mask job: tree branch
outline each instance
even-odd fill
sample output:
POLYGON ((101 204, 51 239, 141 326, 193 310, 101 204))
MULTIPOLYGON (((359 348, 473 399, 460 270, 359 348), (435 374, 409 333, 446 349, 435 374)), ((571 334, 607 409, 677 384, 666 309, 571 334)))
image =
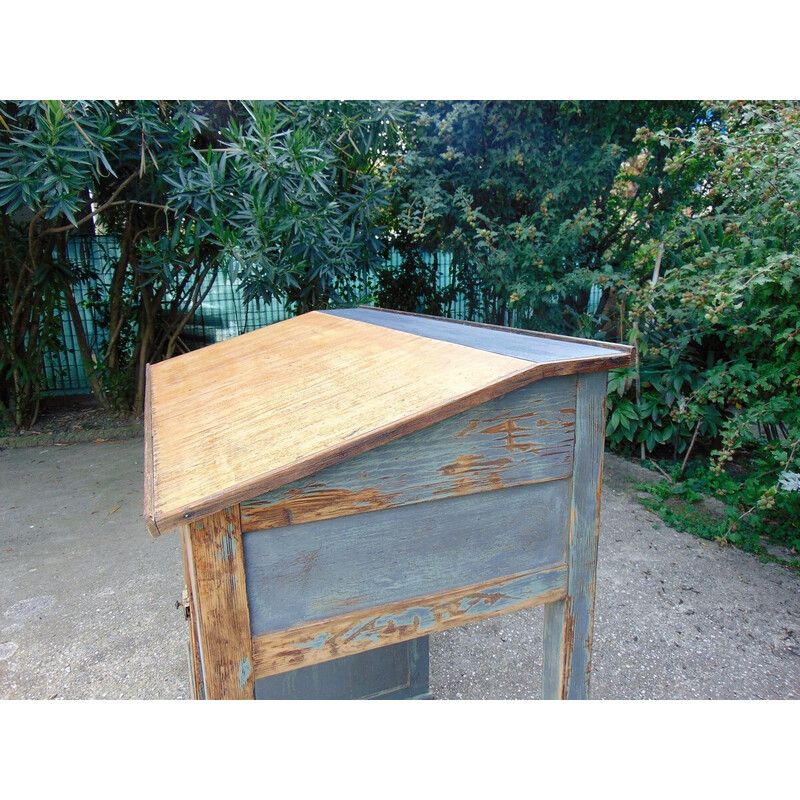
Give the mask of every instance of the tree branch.
MULTIPOLYGON (((62 233, 77 228, 116 203, 113 203, 119 195, 132 181, 138 177, 136 173, 133 173, 117 188, 107 202, 93 211, 80 220, 75 225, 71 224, 56 228, 52 228, 44 230, 41 235, 62 233)), ((36 215, 45 213, 43 210, 36 215)), ((123 202, 137 202, 135 201, 120 201, 123 202)))

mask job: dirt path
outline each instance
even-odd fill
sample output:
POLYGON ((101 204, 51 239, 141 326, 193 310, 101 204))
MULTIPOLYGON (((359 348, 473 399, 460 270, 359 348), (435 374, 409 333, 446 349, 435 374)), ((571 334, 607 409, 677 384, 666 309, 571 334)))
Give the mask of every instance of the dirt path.
MULTIPOLYGON (((186 625, 175 605, 184 587, 178 536, 150 538, 142 521, 142 446, 139 438, 122 441, 0 450, 0 698, 187 698, 186 625)), ((665 527, 634 499, 638 468, 607 456, 598 572, 592 695, 594 699, 800 698, 800 576, 737 550, 703 542, 665 527)), ((541 663, 541 612, 536 608, 434 636, 431 641, 431 689, 437 698, 539 698, 541 663)))

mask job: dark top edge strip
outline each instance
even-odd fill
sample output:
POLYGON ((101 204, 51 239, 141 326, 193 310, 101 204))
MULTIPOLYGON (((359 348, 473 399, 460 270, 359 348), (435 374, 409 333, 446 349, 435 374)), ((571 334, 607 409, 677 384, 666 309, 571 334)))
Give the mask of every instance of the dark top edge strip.
POLYGON ((327 314, 388 328, 432 339, 461 345, 488 352, 517 358, 537 363, 545 363, 586 358, 608 358, 618 356, 623 363, 628 363, 632 348, 618 345, 613 346, 565 337, 557 338, 520 330, 459 321, 436 317, 412 314, 362 306, 358 308, 337 309, 321 312, 327 314))

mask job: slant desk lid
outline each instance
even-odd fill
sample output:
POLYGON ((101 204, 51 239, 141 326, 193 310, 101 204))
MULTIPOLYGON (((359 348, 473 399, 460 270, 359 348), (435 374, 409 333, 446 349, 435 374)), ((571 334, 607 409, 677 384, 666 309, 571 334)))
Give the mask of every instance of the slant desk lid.
POLYGON ((145 418, 145 522, 153 535, 273 489, 425 427, 544 377, 604 370, 632 363, 632 348, 364 307, 304 314, 148 367, 145 418))

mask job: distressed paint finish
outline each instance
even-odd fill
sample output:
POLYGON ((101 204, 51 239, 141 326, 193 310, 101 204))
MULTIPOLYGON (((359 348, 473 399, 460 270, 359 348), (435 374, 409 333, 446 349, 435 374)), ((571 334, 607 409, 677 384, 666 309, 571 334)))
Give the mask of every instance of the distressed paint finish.
POLYGON ((457 415, 432 426, 242 504, 242 531, 260 530, 366 512, 413 503, 569 477, 572 470, 575 406, 575 375, 541 381, 457 415))
POLYGON ((559 568, 511 576, 491 581, 479 586, 463 587, 432 596, 416 598, 319 621, 297 628, 256 636, 253 641, 255 675, 259 678, 392 644, 541 604, 556 601, 565 595, 566 567, 559 568))
POLYGON ((566 617, 565 613, 566 601, 565 597, 544 606, 544 612, 542 695, 543 699, 565 699, 564 685, 565 666, 564 655, 573 634, 565 628, 566 617))
POLYGON ((595 373, 579 377, 576 416, 576 433, 568 556, 569 577, 566 597, 560 602, 545 610, 544 657, 545 666, 543 681, 544 696, 550 698, 583 699, 589 696, 595 586, 605 423, 607 373, 595 373))
POLYGON ((632 362, 632 350, 623 346, 584 342, 413 316, 416 333, 394 329, 389 322, 406 317, 372 308, 370 322, 315 311, 152 365, 147 374, 144 520, 153 536, 352 458, 524 386, 546 378, 626 366, 632 362), (486 337, 504 342, 499 352, 481 348, 486 337), (443 331, 452 329, 460 343, 449 341, 443 331))
POLYGON ((306 622, 420 596, 435 595, 458 586, 477 585, 494 578, 565 563, 571 481, 561 480, 466 496, 381 510, 370 513, 244 534, 244 548, 252 634, 291 628, 306 622))
POLYGON ((191 585, 200 651, 204 694, 207 699, 254 699, 254 685, 252 648, 239 508, 234 506, 186 526, 187 562, 191 575, 191 585))
MULTIPOLYGON (((194 696, 253 698, 256 679, 336 659, 362 655, 385 645, 405 644, 428 633, 545 603, 544 696, 588 697, 607 369, 632 364, 633 348, 371 309, 308 313, 148 368, 145 410, 144 519, 153 536, 183 525, 194 696)), ((379 691, 393 692, 394 677, 379 691)))

